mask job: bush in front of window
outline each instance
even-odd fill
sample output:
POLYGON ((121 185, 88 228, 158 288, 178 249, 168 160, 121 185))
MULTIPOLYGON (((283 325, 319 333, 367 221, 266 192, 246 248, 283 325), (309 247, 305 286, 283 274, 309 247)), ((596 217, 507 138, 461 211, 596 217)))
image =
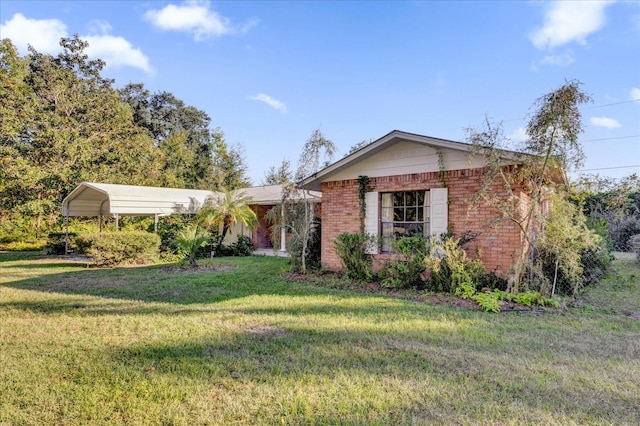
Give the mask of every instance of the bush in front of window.
POLYGON ((480 284, 480 277, 485 274, 485 267, 479 259, 471 260, 461 245, 461 240, 449 237, 441 240, 434 240, 430 245, 430 250, 429 254, 424 261, 426 266, 430 273, 431 278, 429 286, 431 290, 436 291, 452 293, 463 298, 468 298, 476 293, 480 284))
POLYGON ((373 277, 373 259, 370 253, 372 246, 376 244, 376 238, 370 235, 359 233, 341 233, 334 239, 335 252, 341 260, 346 272, 347 277, 353 280, 364 281, 370 281, 373 277))
POLYGON ((409 237, 392 240, 391 246, 396 255, 393 259, 388 261, 380 271, 381 285, 388 288, 401 289, 413 288, 422 289, 425 287, 424 273, 426 269, 424 260, 429 252, 429 240, 423 236, 418 235, 409 237))

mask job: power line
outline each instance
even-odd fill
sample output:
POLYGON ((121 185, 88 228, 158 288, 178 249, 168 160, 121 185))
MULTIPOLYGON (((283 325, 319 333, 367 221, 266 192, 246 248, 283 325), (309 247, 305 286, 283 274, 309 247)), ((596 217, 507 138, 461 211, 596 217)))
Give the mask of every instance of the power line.
POLYGON ((584 109, 593 109, 600 108, 617 105, 635 102, 640 102, 640 98, 636 99, 634 99, 626 101, 622 101, 613 103, 606 104, 593 106, 589 107, 585 107, 584 109))
POLYGON ((582 140, 579 142, 588 142, 603 141, 621 139, 626 139, 640 137, 640 134, 636 135, 622 136, 618 137, 602 138, 586 140, 582 140))
POLYGON ((622 166, 611 167, 597 168, 587 169, 577 170, 574 172, 585 172, 590 171, 607 170, 618 169, 629 168, 640 167, 640 164, 636 165, 622 166))
MULTIPOLYGON (((640 98, 636 98, 638 99, 635 99, 606 104, 597 105, 583 108, 586 110, 601 108, 623 104, 631 103, 636 102, 640 102, 640 98)), ((520 121, 525 119, 524 117, 522 118, 514 118, 503 120, 500 122, 505 122, 520 121)))

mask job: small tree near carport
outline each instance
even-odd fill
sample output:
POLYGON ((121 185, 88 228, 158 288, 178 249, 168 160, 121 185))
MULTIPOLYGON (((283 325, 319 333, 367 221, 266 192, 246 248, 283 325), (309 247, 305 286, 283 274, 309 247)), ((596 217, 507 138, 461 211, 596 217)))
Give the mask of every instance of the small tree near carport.
MULTIPOLYGON (((307 272, 308 266, 309 248, 313 238, 317 238, 315 213, 318 200, 310 194, 308 190, 297 187, 294 182, 290 182, 280 181, 283 187, 282 200, 280 204, 270 210, 267 217, 273 223, 272 230, 272 235, 279 235, 281 230, 285 229, 290 235, 288 251, 290 255, 293 269, 303 273, 307 272)), ((311 133, 303 148, 294 177, 295 181, 300 182, 306 177, 318 171, 320 166, 324 167, 328 165, 334 155, 336 148, 333 142, 325 138, 318 128, 311 133)), ((291 176, 288 170, 288 162, 283 162, 277 174, 281 177, 291 176)), ((272 168, 266 178, 270 178, 276 171, 272 168)))

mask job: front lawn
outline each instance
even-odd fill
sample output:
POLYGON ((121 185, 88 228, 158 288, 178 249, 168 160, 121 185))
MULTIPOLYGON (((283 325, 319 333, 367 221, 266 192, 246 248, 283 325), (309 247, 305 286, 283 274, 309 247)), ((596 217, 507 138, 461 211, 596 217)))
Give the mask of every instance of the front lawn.
POLYGON ((574 306, 556 312, 495 314, 289 281, 279 278, 286 265, 286 259, 262 257, 216 259, 208 270, 185 271, 170 265, 97 269, 62 258, 45 258, 33 253, 0 253, 0 424, 178 424, 382 424, 640 424, 640 265, 632 260, 616 261, 616 274, 579 297, 574 306))

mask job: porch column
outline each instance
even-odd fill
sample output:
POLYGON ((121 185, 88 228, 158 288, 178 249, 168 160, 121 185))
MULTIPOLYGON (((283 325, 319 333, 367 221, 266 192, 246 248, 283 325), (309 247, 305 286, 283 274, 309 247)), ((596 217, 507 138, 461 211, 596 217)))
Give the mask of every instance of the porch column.
POLYGON ((280 248, 279 252, 286 252, 286 238, 285 217, 285 209, 284 202, 282 203, 281 218, 281 225, 280 248))
POLYGON ((158 227, 159 216, 156 212, 156 214, 154 214, 154 233, 156 233, 157 235, 158 227))
POLYGON ((115 215, 115 230, 118 231, 119 229, 119 215, 117 212, 115 215))

